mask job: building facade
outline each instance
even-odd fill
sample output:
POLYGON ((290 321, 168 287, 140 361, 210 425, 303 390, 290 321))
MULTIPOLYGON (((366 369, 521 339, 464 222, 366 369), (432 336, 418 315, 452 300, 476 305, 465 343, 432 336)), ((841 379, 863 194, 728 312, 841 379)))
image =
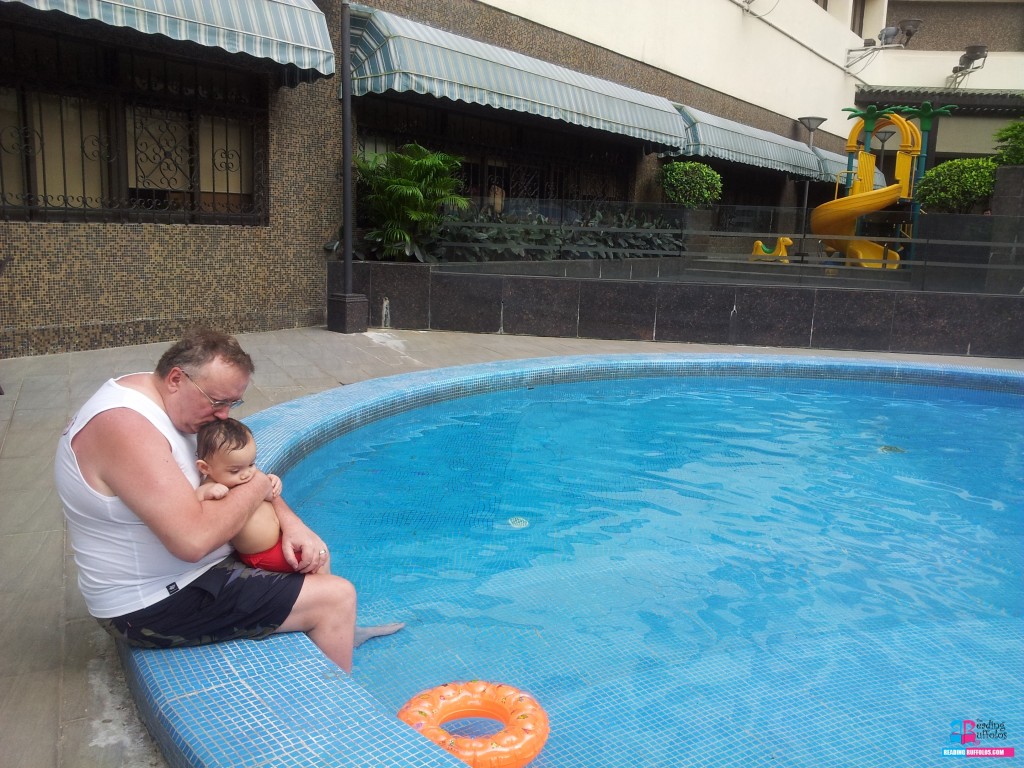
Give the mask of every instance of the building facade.
MULTIPOLYGON (((887 0, 639 0, 626 6, 601 0, 449 0, 431 3, 379 0, 372 7, 352 4, 353 32, 366 33, 365 19, 387 16, 419 43, 435 43, 430 64, 451 63, 451 50, 484 46, 490 58, 485 83, 449 82, 473 90, 444 90, 407 65, 402 83, 383 82, 371 66, 354 99, 355 147, 371 152, 414 141, 463 156, 468 192, 481 199, 497 186, 511 199, 662 201, 656 173, 664 158, 701 159, 719 170, 725 182, 725 204, 796 206, 805 179, 813 180, 813 196, 830 195, 829 183, 801 165, 809 137, 797 118, 814 115, 826 118, 812 140, 819 151, 843 153, 850 107, 915 98, 965 106, 936 131, 937 158, 984 154, 996 128, 1024 115, 1024 0, 997 2, 887 0), (533 92, 523 101, 493 101, 502 77, 533 92), (971 44, 987 47, 958 78, 951 71, 971 44), (543 103, 542 77, 557 80, 560 104, 543 103), (584 97, 593 95, 613 112, 592 114, 584 97), (680 111, 677 129, 662 124, 674 107, 680 111), (912 35, 901 21, 920 19, 912 35), (617 107, 634 123, 615 122, 617 107)), ((325 244, 336 237, 341 217, 341 117, 339 76, 262 52, 228 51, 215 41, 180 39, 127 25, 76 16, 76 4, 52 0, 0 0, 0 358, 172 339, 194 324, 209 323, 237 332, 321 324, 326 315, 325 244)), ((341 52, 340 0, 292 0, 295 6, 319 13, 335 55, 341 52)), ((390 37, 352 40, 360 64, 395 55, 390 37)), ((244 15, 248 1, 224 0, 244 15)))

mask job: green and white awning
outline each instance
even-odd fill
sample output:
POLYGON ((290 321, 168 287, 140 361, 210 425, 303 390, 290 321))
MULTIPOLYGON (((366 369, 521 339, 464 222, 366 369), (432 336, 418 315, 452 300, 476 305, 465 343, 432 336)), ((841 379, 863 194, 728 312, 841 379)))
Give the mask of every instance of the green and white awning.
POLYGON ((508 50, 453 34, 392 14, 360 6, 353 6, 351 19, 352 61, 352 96, 391 91, 415 93, 530 114, 646 141, 660 148, 680 146, 686 139, 685 126, 668 100, 508 50))
POLYGON ((204 46, 221 48, 231 53, 243 53, 325 76, 335 72, 335 57, 325 17, 311 0, 3 0, 10 2, 20 2, 43 11, 59 11, 81 19, 96 20, 113 26, 128 27, 147 34, 161 34, 175 40, 194 42, 204 46))
MULTIPOLYGON (((845 186, 850 175, 846 173, 848 167, 848 156, 813 147, 812 150, 819 159, 821 171, 819 180, 835 183, 836 181, 845 186)), ((888 184, 884 175, 880 169, 875 167, 873 187, 882 188, 888 184)), ((857 170, 857 162, 855 158, 852 170, 857 170)))
POLYGON ((683 105, 675 105, 687 128, 687 139, 678 149, 665 154, 672 156, 693 156, 713 158, 786 172, 796 176, 818 178, 822 173, 818 158, 807 144, 776 134, 749 126, 683 105))

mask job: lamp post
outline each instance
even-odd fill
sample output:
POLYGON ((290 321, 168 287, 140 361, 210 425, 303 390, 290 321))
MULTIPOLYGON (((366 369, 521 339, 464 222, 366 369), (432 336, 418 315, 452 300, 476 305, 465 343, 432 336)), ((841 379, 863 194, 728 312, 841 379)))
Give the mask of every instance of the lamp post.
MULTIPOLYGON (((805 181, 803 196, 801 220, 801 243, 800 248, 801 262, 805 261, 806 257, 805 245, 807 229, 807 215, 810 178, 805 181)), ((809 148, 813 150, 814 133, 820 125, 824 123, 827 118, 812 116, 807 116, 798 118, 799 123, 809 131, 809 148)))
POLYGON ((341 51, 342 131, 343 135, 342 156, 343 186, 343 223, 344 293, 352 294, 352 165, 351 76, 351 60, 350 39, 351 29, 350 4, 348 0, 341 0, 341 23, 342 30, 341 51))
POLYGON ((884 169, 885 147, 887 142, 896 132, 896 130, 891 128, 884 128, 875 131, 874 135, 881 144, 881 148, 879 162, 879 168, 884 175, 885 167, 884 169))
POLYGON ((352 89, 350 0, 341 0, 341 54, 338 69, 341 76, 342 128, 342 229, 341 246, 343 259, 344 281, 342 293, 333 293, 328 299, 328 330, 344 333, 361 333, 366 331, 368 323, 368 303, 367 296, 353 293, 352 263, 353 199, 352 164, 352 138, 351 95, 352 89))

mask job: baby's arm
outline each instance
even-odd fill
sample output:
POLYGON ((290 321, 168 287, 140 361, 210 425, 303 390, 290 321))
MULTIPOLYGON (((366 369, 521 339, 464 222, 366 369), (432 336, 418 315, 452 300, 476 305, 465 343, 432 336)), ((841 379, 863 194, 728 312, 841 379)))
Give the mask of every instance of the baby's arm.
POLYGON ((225 485, 218 483, 206 483, 199 486, 196 490, 197 497, 199 501, 215 500, 224 498, 228 494, 229 490, 225 485))
POLYGON ((267 476, 271 482, 271 492, 265 499, 269 501, 276 497, 280 496, 283 488, 283 484, 281 480, 277 475, 268 473, 267 476))

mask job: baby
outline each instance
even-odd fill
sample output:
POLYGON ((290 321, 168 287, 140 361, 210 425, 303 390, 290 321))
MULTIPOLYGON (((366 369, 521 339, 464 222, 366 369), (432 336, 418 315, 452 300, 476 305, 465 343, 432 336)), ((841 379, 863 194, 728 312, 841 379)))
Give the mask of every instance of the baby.
MULTIPOLYGON (((204 425, 197 434, 197 467, 204 477, 203 483, 196 490, 200 501, 223 498, 234 487, 250 481, 255 468, 256 445, 251 430, 239 421, 229 418, 204 425)), ((276 475, 268 474, 272 485, 272 495, 262 502, 241 530, 231 541, 241 561, 252 567, 279 572, 294 572, 293 568, 285 559, 282 547, 280 522, 269 499, 281 494, 282 482, 276 475)), ((329 566, 325 564, 317 572, 329 574, 329 566)))

